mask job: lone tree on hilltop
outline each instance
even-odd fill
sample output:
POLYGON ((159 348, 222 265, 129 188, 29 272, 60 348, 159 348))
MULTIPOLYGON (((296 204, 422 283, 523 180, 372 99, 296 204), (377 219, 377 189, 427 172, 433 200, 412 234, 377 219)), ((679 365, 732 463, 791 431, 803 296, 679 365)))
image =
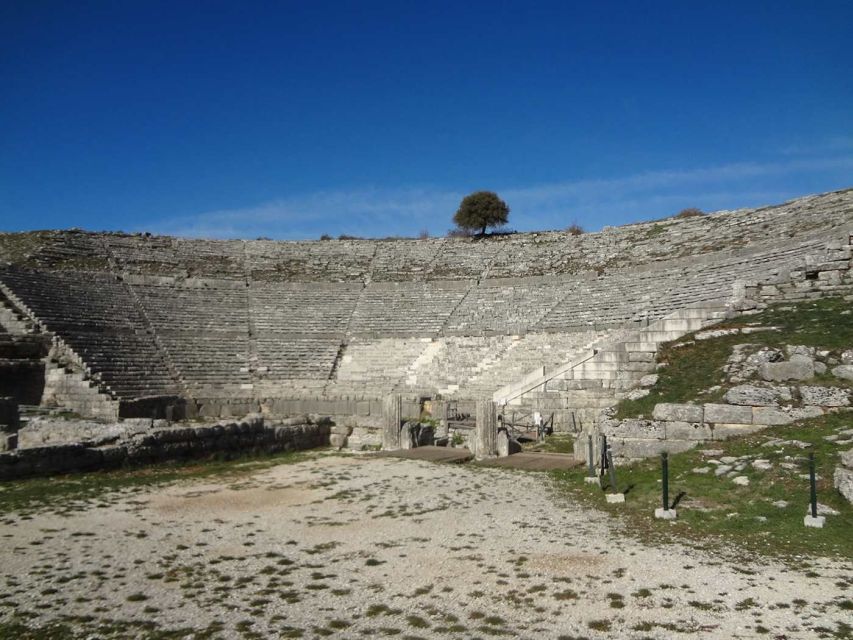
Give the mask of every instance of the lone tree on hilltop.
POLYGON ((485 234, 487 227, 496 227, 507 223, 510 209, 506 203, 498 197, 496 193, 488 191, 477 191, 463 198, 459 207, 453 218, 454 223, 461 229, 474 231, 480 230, 481 236, 485 234))

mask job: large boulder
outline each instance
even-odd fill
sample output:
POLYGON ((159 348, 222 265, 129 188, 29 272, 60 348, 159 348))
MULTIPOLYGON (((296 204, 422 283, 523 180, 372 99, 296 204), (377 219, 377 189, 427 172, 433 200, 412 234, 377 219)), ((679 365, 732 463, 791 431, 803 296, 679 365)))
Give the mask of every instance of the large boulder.
POLYGON ((835 367, 831 370, 833 375, 838 378, 853 381, 853 365, 842 365, 835 367))
POLYGON ((850 392, 847 388, 814 386, 800 386, 800 392, 802 399, 804 405, 830 407, 845 407, 850 405, 850 392))
POLYGON ((841 454, 841 463, 836 469, 834 475, 834 486, 849 502, 853 503, 853 448, 841 454))

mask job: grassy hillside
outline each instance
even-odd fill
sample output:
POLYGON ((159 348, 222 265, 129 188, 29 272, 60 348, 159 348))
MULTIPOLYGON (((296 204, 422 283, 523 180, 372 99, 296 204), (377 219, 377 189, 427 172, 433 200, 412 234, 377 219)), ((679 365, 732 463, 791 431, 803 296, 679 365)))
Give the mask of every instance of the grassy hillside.
MULTIPOLYGON (((755 315, 741 317, 715 325, 712 329, 725 329, 747 327, 774 327, 778 330, 724 336, 696 342, 694 332, 662 347, 657 361, 667 364, 659 371, 660 377, 648 396, 638 400, 623 400, 617 407, 617 418, 650 416, 655 404, 663 402, 718 402, 733 384, 727 382, 722 370, 735 345, 747 343, 782 348, 786 345, 801 345, 826 349, 835 352, 853 348, 853 305, 840 297, 791 305, 777 305, 755 315)), ((816 378, 816 384, 828 386, 849 384, 826 373, 816 378)))

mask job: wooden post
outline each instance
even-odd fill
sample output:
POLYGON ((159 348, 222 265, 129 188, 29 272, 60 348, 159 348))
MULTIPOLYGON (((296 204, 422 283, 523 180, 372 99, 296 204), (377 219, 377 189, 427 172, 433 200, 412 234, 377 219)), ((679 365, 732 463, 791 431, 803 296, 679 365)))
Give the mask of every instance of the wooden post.
POLYGON ((497 455, 497 406, 493 401, 489 400, 477 401, 476 406, 476 426, 472 452, 477 459, 482 458, 493 457, 497 455))
POLYGON ((402 418, 402 400, 400 394, 396 394, 383 397, 382 409, 383 421, 382 448, 385 450, 393 450, 400 449, 401 445, 400 430, 402 418))

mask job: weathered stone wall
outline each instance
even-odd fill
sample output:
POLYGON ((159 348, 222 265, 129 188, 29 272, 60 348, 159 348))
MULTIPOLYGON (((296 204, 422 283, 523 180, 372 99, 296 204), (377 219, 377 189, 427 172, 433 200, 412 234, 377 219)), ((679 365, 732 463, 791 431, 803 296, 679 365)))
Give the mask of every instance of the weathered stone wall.
POLYGON ((64 444, 82 444, 88 446, 98 446, 102 444, 109 444, 157 429, 165 428, 171 426, 163 420, 141 419, 129 419, 116 422, 106 422, 89 420, 65 419, 59 417, 40 416, 29 419, 24 427, 18 430, 18 449, 64 444))
POLYGON ((601 433, 607 436, 615 455, 624 459, 636 459, 654 456, 664 451, 675 453, 690 449, 704 442, 727 439, 736 436, 748 434, 772 426, 790 424, 797 420, 816 417, 828 412, 848 408, 853 402, 853 389, 807 385, 800 386, 794 394, 785 386, 781 396, 766 388, 744 385, 728 391, 727 399, 741 404, 682 404, 660 403, 655 406, 652 419, 604 419, 600 426, 601 433), (743 389, 756 391, 747 393, 743 389))
POLYGON ((98 470, 217 455, 238 455, 246 453, 270 453, 301 450, 329 446, 330 423, 309 424, 304 419, 301 424, 265 425, 262 416, 249 416, 238 422, 226 422, 208 426, 179 426, 153 429, 125 437, 117 436, 116 443, 93 446, 78 443, 26 448, 0 453, 0 481, 33 476, 98 470))

